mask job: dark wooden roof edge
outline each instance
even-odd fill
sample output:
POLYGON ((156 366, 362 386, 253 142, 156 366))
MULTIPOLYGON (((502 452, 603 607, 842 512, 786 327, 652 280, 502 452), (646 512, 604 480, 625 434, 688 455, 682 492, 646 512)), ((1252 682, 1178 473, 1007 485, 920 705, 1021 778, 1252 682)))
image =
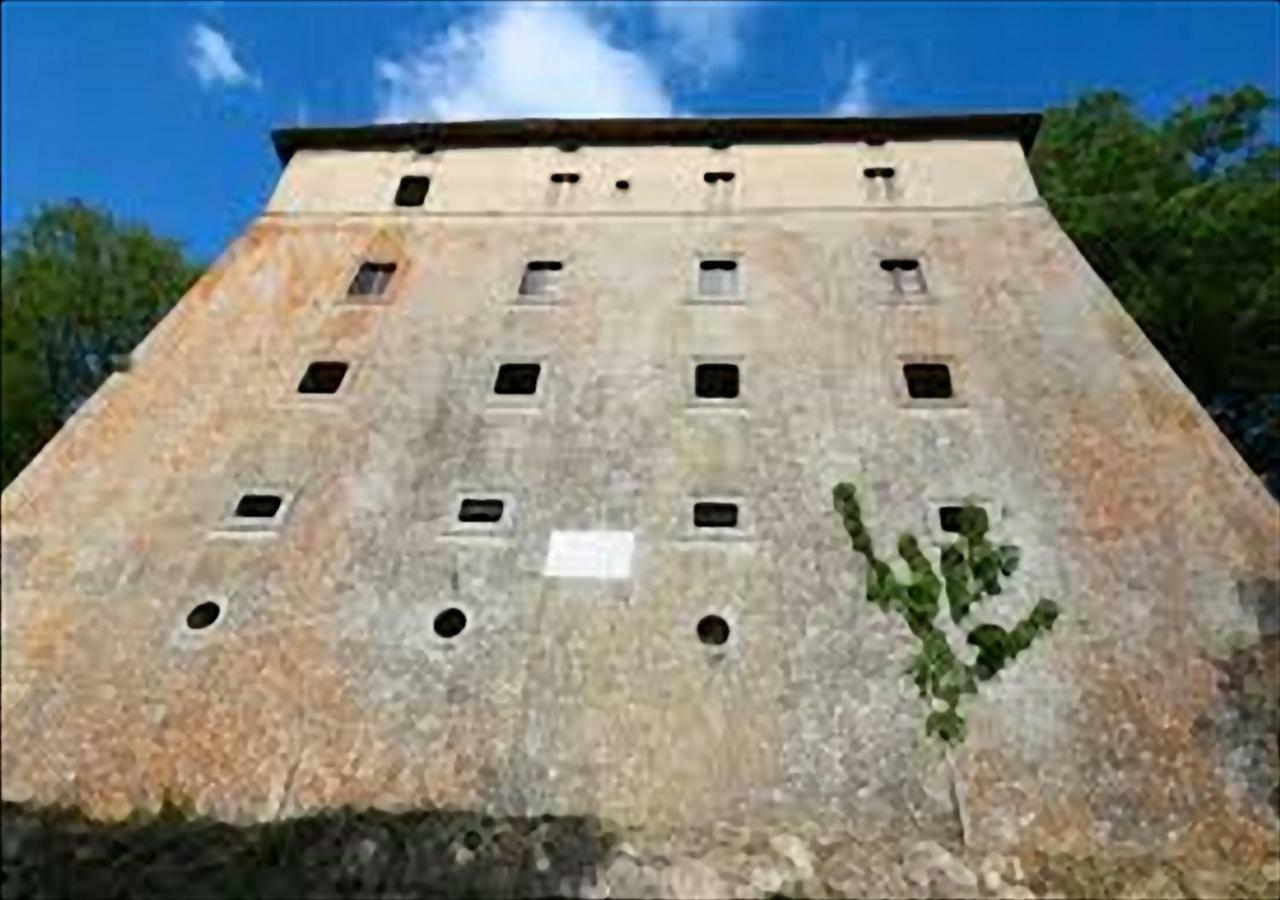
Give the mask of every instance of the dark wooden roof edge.
POLYGON ((765 143, 804 143, 947 139, 1018 139, 1025 153, 1030 151, 1042 118, 1038 113, 999 113, 911 117, 844 118, 834 117, 590 119, 521 119, 451 122, 403 123, 348 127, 281 128, 272 132, 274 147, 283 165, 299 150, 381 150, 413 148, 423 152, 456 147, 503 147, 549 145, 673 145, 765 143))

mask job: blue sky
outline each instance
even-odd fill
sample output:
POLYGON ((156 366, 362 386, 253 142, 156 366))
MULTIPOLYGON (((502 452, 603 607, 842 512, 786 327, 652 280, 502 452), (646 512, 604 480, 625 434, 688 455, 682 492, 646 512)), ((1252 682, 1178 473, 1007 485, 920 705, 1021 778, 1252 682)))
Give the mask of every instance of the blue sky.
POLYGON ((1280 94, 1280 3, 792 3, 516 2, 503 3, 213 3, 149 4, 6 2, 1 6, 3 83, 0 214, 6 231, 40 203, 78 197, 179 240, 197 257, 208 262, 259 212, 279 172, 269 139, 271 127, 415 119, 692 114, 917 114, 942 111, 1038 109, 1068 102, 1083 89, 1115 88, 1131 95, 1148 116, 1248 81, 1280 94))

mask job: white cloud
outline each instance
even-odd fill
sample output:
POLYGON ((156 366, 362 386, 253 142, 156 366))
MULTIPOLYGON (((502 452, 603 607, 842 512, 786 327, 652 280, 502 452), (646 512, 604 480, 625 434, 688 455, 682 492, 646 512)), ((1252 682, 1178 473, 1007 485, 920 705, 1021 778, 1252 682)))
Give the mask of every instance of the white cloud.
POLYGON ((231 44, 222 33, 202 23, 197 23, 189 33, 187 62, 205 87, 220 85, 231 87, 246 86, 257 88, 261 86, 261 78, 246 71, 236 58, 231 44))
POLYGON ((749 14, 755 5, 745 0, 715 0, 711 3, 704 0, 664 0, 653 4, 654 21, 659 31, 667 41, 666 54, 674 65, 693 71, 705 81, 729 71, 741 64, 744 53, 743 30, 749 14))
POLYGON ((871 68, 865 61, 855 64, 845 91, 833 110, 833 115, 846 116, 867 116, 872 114, 873 108, 871 93, 871 68))
POLYGON ((516 117, 660 117, 673 115, 673 105, 657 66, 643 56, 615 45, 606 30, 577 7, 561 3, 524 1, 498 5, 450 27, 445 33, 417 51, 397 59, 381 58, 375 61, 379 121, 428 120, 459 120, 516 117))

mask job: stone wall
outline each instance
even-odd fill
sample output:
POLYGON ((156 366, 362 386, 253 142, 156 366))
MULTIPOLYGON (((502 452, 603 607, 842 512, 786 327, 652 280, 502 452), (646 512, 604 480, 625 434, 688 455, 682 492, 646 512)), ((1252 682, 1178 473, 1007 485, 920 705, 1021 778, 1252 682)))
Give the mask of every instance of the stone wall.
POLYGON ((438 154, 299 152, 263 216, 256 221, 3 495, 3 786, 5 799, 80 804, 94 815, 117 816, 180 795, 201 812, 238 821, 269 820, 342 804, 403 809, 435 804, 505 815, 598 815, 660 831, 719 821, 785 829, 805 823, 991 849, 1159 848, 1260 858, 1278 825, 1266 789, 1275 750, 1234 754, 1242 731, 1207 726, 1231 700, 1217 667, 1260 635, 1258 616, 1237 601, 1237 584, 1277 579, 1277 507, 1038 203, 1017 143, 938 141, 852 147, 451 150, 438 154), (906 528, 940 545, 937 506, 975 495, 992 512, 994 537, 1023 547, 1019 577, 984 614, 1007 625, 1046 595, 1064 610, 1056 630, 988 686, 969 711, 972 735, 951 759, 923 734, 924 707, 901 672, 914 646, 906 629, 862 600, 863 571, 829 505, 838 480, 856 481, 881 547, 906 528), (550 535, 567 531, 630 532, 629 579, 563 579, 544 575, 550 535), (900 366, 915 359, 949 364, 956 396, 923 404, 906 397, 900 366), (739 399, 706 405, 692 395, 697 361, 735 361, 742 375, 739 399), (700 258, 738 259, 741 297, 704 303, 695 291, 700 258), (286 497, 282 520, 253 531, 228 524, 237 496, 253 489, 286 497), (491 391, 502 361, 540 362, 538 393, 514 405, 491 391), (458 499, 503 495, 508 517, 493 533, 457 529, 458 499), (690 526, 691 504, 707 497, 738 501, 742 527, 712 536, 690 526), (524 303, 516 294, 526 262, 563 261, 555 302, 524 303), (372 303, 344 296, 357 267, 369 258, 398 264, 387 293, 372 303), (299 377, 317 359, 349 362, 348 378, 333 397, 298 396, 299 377), (885 257, 920 259, 929 292, 904 297, 878 263, 885 257), (389 199, 407 172, 430 172, 433 185, 425 207, 396 213, 389 199), (899 198, 870 197, 860 170, 872 159, 896 165, 899 198), (572 208, 547 201, 548 171, 582 171, 572 208), (710 613, 730 624, 727 644, 700 644, 695 625, 710 613), (431 625, 449 607, 466 613, 466 630, 446 640, 431 625), (192 632, 185 617, 201 601, 221 606, 214 627, 192 632), (711 167, 738 171, 727 196, 700 180, 711 167))

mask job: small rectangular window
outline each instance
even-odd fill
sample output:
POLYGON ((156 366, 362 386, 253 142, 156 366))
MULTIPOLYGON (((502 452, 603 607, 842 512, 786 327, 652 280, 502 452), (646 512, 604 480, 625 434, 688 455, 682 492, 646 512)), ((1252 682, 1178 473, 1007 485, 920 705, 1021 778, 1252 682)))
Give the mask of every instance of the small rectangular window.
POLYGON ((458 521, 466 523, 497 523, 502 517, 504 509, 504 503, 501 499, 491 498, 464 498, 461 503, 458 515, 458 521))
POLYGON ((962 507, 958 506, 943 506, 939 508, 939 520, 942 531, 950 533, 959 533, 961 529, 960 526, 960 516, 962 507))
POLYGON ((426 176, 406 176, 401 179, 395 197, 395 206, 410 207, 422 206, 428 193, 430 185, 430 178, 426 176))
POLYGON ((337 392, 345 377, 348 367, 348 363, 335 361, 311 362, 297 387, 298 393, 307 394, 332 394, 337 392))
POLYGON ((697 397, 716 399, 733 399, 739 396, 739 369, 737 365, 721 363, 698 364, 695 369, 695 393, 697 397))
POLYGON ((726 183, 732 182, 735 177, 735 173, 730 171, 711 171, 704 173, 703 179, 707 184, 726 183))
POLYGON ((494 385, 494 393, 501 395, 530 395, 535 393, 540 373, 541 365, 530 363, 509 363, 500 365, 494 385))
POLYGON ((522 276, 519 291, 522 296, 538 296, 553 293, 558 289, 559 275, 563 268, 562 261, 542 260, 528 263, 522 276))
POLYGON ((579 173, 565 172, 558 172, 553 174, 549 177, 552 183, 561 184, 561 183, 576 184, 580 179, 579 173))
POLYGON ((348 296, 376 296, 384 293, 392 276, 396 270, 396 262, 377 262, 367 261, 362 263, 351 283, 348 292, 348 296))
POLYGON ((738 504, 723 502, 696 502, 694 506, 694 526, 700 528, 733 528, 738 526, 738 504))
POLYGON ((698 283, 699 294, 708 297, 730 297, 737 296, 739 289, 739 267, 737 261, 732 259, 706 259, 699 262, 698 283))
POLYGON ((891 167, 868 167, 863 170, 864 177, 871 179, 881 179, 888 180, 894 178, 895 174, 895 169, 891 167))
POLYGON ((936 363, 913 363, 903 365, 903 373, 906 380, 909 396, 913 398, 940 399, 952 397, 952 385, 948 365, 936 363))
POLYGON ((234 515, 241 518, 273 518, 279 511, 283 501, 279 495, 246 493, 241 496, 235 508, 234 515))
POLYGON ((890 274, 894 292, 904 294, 921 294, 926 293, 927 289, 923 273, 923 269, 918 259, 881 259, 880 268, 890 274))

